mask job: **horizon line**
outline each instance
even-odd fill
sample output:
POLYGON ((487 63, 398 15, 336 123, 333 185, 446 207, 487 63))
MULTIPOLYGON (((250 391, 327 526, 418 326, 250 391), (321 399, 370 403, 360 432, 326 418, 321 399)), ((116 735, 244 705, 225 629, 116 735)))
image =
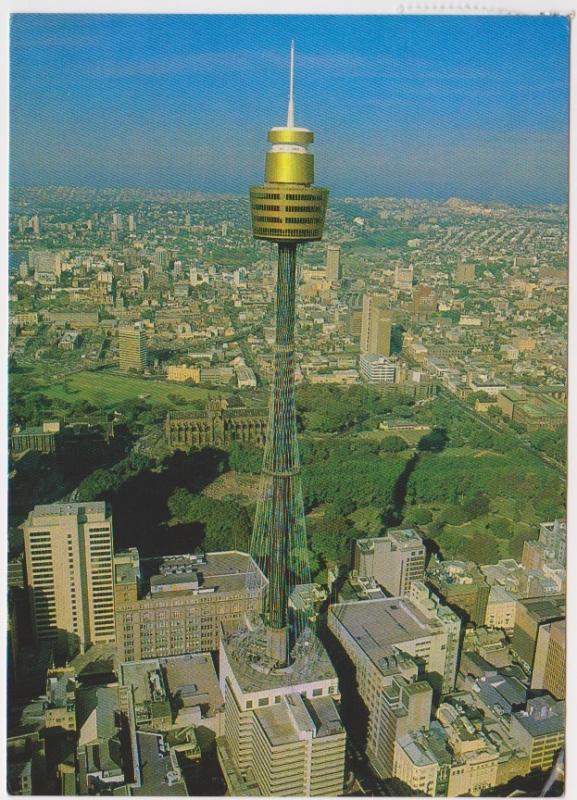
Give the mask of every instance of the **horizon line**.
MULTIPOLYGON (((563 206, 568 207, 568 195, 566 200, 552 200, 530 201, 525 200, 511 201, 500 199, 483 200, 457 194, 443 194, 443 198, 420 195, 360 194, 356 193, 340 194, 331 189, 329 194, 333 197, 344 200, 351 199, 389 199, 405 201, 421 201, 445 203, 450 199, 455 199, 483 206, 498 204, 509 206, 563 206)), ((241 192, 197 189, 189 189, 148 185, 123 185, 97 186, 93 184, 42 184, 38 183, 28 184, 15 184, 9 183, 9 193, 13 190, 36 189, 88 189, 96 191, 119 191, 123 190, 146 191, 154 191, 191 194, 210 195, 217 197, 227 196, 237 198, 245 198, 245 194, 241 192)), ((247 191, 246 200, 250 198, 247 191)))

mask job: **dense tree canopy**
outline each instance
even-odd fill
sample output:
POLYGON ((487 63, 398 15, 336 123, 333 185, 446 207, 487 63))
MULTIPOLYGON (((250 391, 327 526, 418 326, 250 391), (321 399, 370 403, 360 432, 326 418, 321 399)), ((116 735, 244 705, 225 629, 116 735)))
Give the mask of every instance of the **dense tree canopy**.
POLYGON ((250 519, 245 508, 232 500, 221 500, 193 494, 185 489, 179 488, 171 495, 168 501, 168 507, 174 520, 180 523, 198 523, 204 527, 203 547, 209 551, 232 549, 247 550, 249 543, 251 530, 250 519))

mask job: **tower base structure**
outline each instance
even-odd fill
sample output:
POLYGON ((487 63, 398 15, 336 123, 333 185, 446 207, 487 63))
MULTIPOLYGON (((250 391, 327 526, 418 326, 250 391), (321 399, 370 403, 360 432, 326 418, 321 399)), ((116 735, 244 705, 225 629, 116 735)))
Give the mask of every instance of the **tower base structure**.
POLYGON ((220 684, 225 702, 225 735, 217 740, 218 757, 231 795, 254 795, 257 789, 261 796, 336 796, 342 794, 344 788, 346 736, 337 705, 340 698, 337 676, 326 652, 314 634, 309 633, 308 645, 316 651, 313 661, 306 657, 307 647, 288 667, 266 670, 260 662, 250 663, 237 635, 232 637, 222 636, 220 651, 220 684))

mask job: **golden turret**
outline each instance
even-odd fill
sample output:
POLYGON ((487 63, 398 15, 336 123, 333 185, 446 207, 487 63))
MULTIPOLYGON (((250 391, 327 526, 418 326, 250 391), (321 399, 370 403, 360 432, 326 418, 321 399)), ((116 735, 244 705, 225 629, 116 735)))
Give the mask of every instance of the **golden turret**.
POLYGON ((253 234, 255 238, 273 241, 287 241, 302 242, 322 239, 328 196, 328 189, 311 186, 314 181, 314 156, 306 149, 314 140, 314 133, 306 128, 295 127, 293 90, 294 78, 294 42, 291 49, 290 84, 287 123, 286 127, 273 127, 268 134, 268 140, 272 146, 266 156, 264 185, 250 188, 250 198, 253 234))

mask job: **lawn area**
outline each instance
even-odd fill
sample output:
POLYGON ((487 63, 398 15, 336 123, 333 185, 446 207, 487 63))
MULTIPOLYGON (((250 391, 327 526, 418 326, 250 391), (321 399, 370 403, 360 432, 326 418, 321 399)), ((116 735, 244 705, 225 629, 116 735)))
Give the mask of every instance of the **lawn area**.
POLYGON ((259 492, 260 475, 243 474, 233 471, 229 471, 219 476, 202 491, 205 496, 222 500, 228 497, 234 497, 242 504, 248 504, 257 503, 259 492))
POLYGON ((363 431, 357 434, 358 437, 375 441, 381 441, 392 436, 399 437, 405 440, 409 446, 414 447, 420 440, 424 436, 431 432, 429 428, 418 430, 381 430, 379 429, 367 431, 363 431))
POLYGON ((147 401, 154 403, 163 403, 178 408, 179 404, 169 399, 169 395, 175 395, 188 402, 205 398, 217 391, 200 387, 183 385, 129 375, 112 374, 104 371, 84 371, 69 375, 66 381, 67 387, 63 381, 51 384, 38 383, 38 388, 52 400, 65 400, 69 402, 87 400, 95 405, 110 408, 123 401, 138 399, 139 395, 145 395, 147 401))

